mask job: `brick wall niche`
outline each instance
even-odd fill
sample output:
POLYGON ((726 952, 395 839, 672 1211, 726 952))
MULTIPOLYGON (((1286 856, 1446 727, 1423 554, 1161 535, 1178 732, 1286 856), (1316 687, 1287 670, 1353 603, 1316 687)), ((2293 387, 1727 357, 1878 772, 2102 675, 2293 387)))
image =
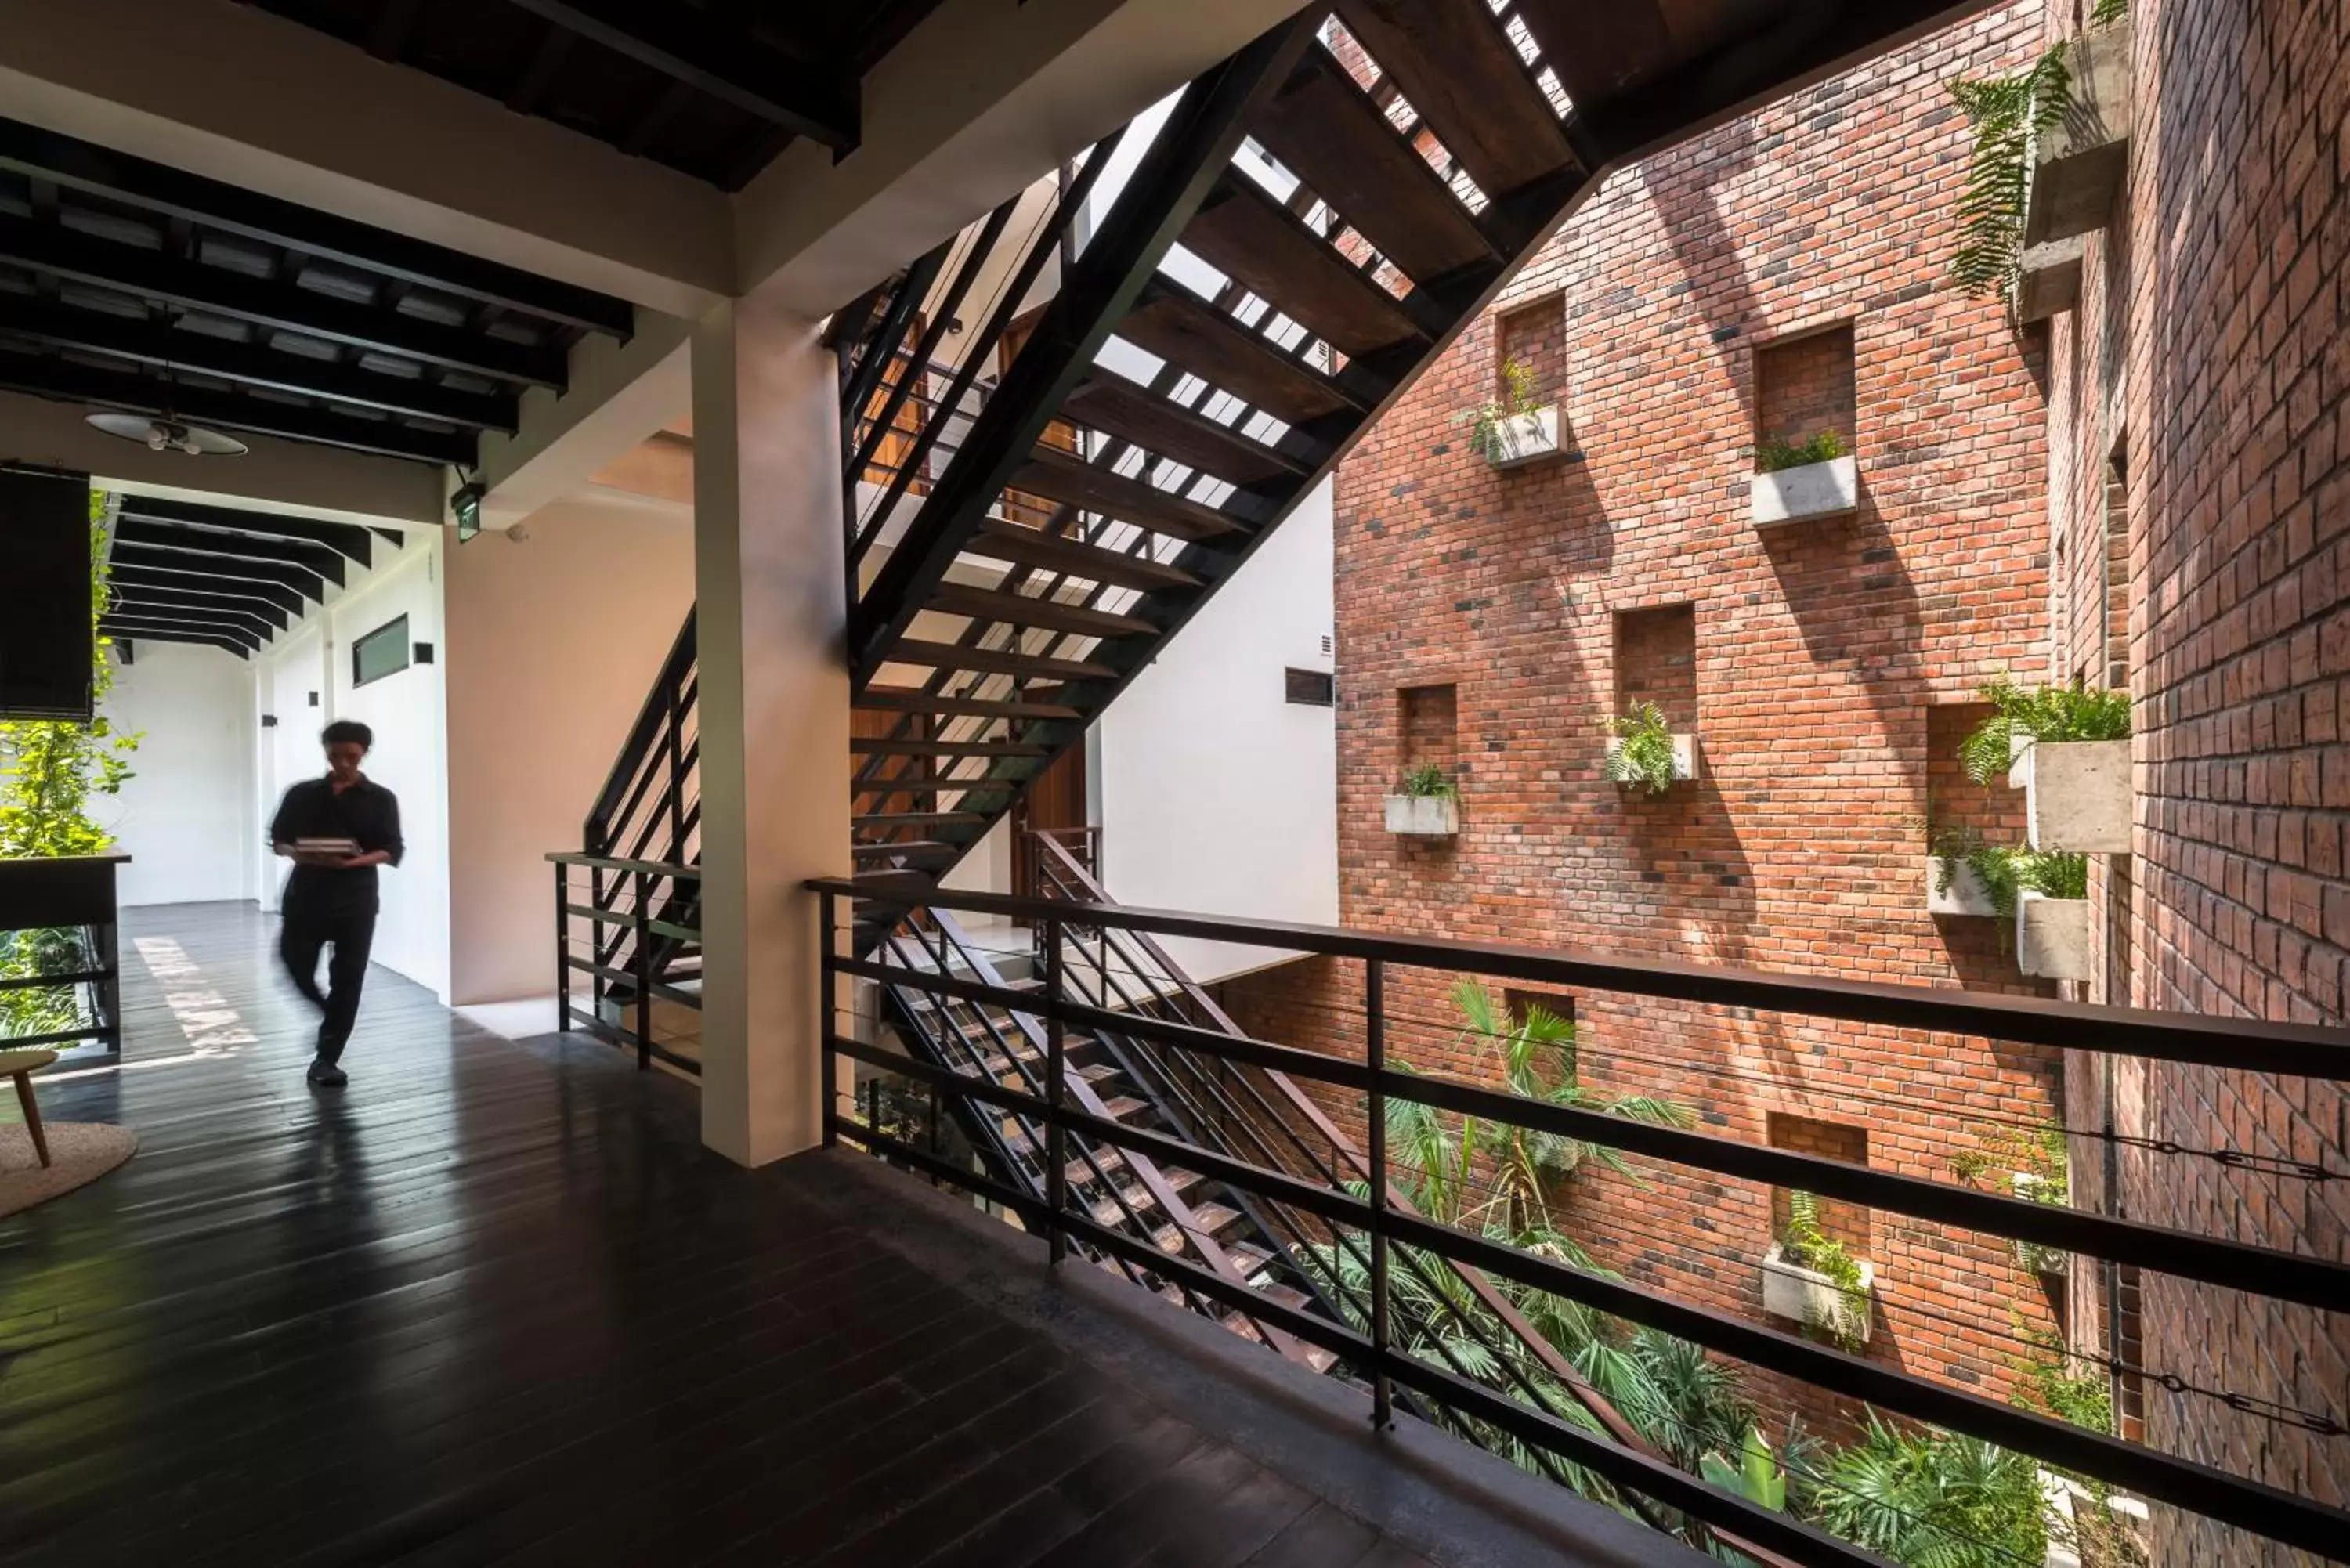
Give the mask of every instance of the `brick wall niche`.
POLYGON ((1456 686, 1447 683, 1408 686, 1398 691, 1399 782, 1416 770, 1433 764, 1453 786, 1452 795, 1411 797, 1399 794, 1387 795, 1382 805, 1387 831, 1419 839, 1448 840, 1459 832, 1458 792, 1462 783, 1457 727, 1458 702, 1456 686))
POLYGON ((1531 406, 1520 405, 1492 433, 1484 455, 1494 470, 1516 470, 1556 458, 1561 452, 1562 393, 1567 377, 1565 316, 1562 299, 1553 296, 1499 315, 1494 323, 1493 395, 1506 399, 1510 393, 1508 369, 1513 364, 1524 367, 1530 379, 1531 406))
POLYGON ((1653 703, 1662 711, 1667 725, 1676 738, 1676 777, 1695 778, 1698 765, 1698 704, 1695 607, 1684 603, 1617 612, 1614 623, 1615 714, 1627 716, 1642 702, 1653 703))
POLYGON ((1752 521, 1760 527, 1850 514, 1857 506, 1856 387, 1854 330, 1849 323, 1759 346, 1754 358, 1753 438, 1758 456, 1751 495, 1752 521), (1837 455, 1763 472, 1766 449, 1775 445, 1798 447, 1832 436, 1837 455))

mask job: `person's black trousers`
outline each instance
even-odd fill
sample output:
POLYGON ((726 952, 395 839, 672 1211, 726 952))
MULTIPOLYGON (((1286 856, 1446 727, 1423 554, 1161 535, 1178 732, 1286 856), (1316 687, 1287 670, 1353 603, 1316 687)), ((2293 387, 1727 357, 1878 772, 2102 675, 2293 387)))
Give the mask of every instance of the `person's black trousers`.
POLYGON ((323 1011, 317 1046, 318 1058, 330 1064, 338 1061, 354 1026, 369 961, 376 911, 322 912, 291 909, 285 910, 279 953, 297 989, 323 1011), (328 968, 328 989, 323 995, 317 987, 317 973, 322 949, 334 949, 328 968))

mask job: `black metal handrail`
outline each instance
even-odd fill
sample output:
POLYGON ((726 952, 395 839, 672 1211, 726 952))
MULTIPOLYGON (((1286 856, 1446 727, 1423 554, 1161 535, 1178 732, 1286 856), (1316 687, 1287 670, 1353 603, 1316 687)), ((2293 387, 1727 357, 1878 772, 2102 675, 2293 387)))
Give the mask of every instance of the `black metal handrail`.
MULTIPOLYGON (((2350 1307, 2350 1267, 2295 1253, 2008 1198, 1699 1132, 1646 1124, 1395 1070, 1383 1060, 1383 974, 1388 966, 1408 966, 2165 1059, 2350 1080, 2350 1033, 2314 1026, 2197 1017, 1449 940, 1106 906, 1076 911, 1057 900, 943 892, 901 877, 884 890, 837 878, 809 882, 824 904, 824 962, 831 977, 871 973, 876 966, 835 950, 842 900, 1009 915, 1035 929, 1056 981, 1039 995, 925 976, 923 983, 1043 1016, 1050 1028, 1122 1031, 1218 1061, 1369 1094, 1374 1128, 1388 1096, 1658 1158, 1699 1169, 1847 1199, 1873 1207, 2329 1310, 2350 1307), (1357 958, 1366 964, 1367 1059, 1356 1061, 1087 1003, 1057 981, 1072 916, 1090 927, 1215 940, 1357 958)), ((1337 1225, 1696 1343, 1719 1353, 2324 1556, 2350 1542, 2350 1511, 2012 1406, 1405 1212, 1384 1201, 1387 1151, 1373 1147, 1370 1197, 1269 1167, 914 1064, 933 1090, 1016 1106, 1052 1129, 1173 1162, 1337 1225)), ((1799 1563, 1846 1567, 1878 1560, 1816 1530, 1397 1349, 1384 1312, 1367 1333, 1267 1303, 1261 1309, 1285 1330, 1609 1480, 1799 1563)), ((1049 1234, 1117 1250, 1088 1217, 1051 1201, 1023 1215, 1049 1234)), ((889 1138, 834 1115, 827 1131, 892 1154, 889 1138)), ((870 1061, 875 1048, 835 1031, 827 1032, 827 1075, 837 1054, 870 1061)), ((1194 1288, 1219 1300, 1224 1282, 1198 1277, 1194 1288)))
POLYGON ((700 950, 700 867, 674 863, 560 852, 546 856, 554 867, 558 1030, 567 1033, 577 1028, 636 1054, 640 1070, 658 1061, 699 1076, 700 1058, 673 1050, 655 1028, 654 1003, 665 1001, 700 1012, 702 998, 698 984, 681 984, 675 969, 678 954, 700 950), (592 1005, 584 1012, 574 1002, 573 982, 581 974, 588 978, 592 1005), (571 877, 577 869, 588 873, 588 901, 582 902, 571 877), (586 954, 575 950, 574 921, 586 922, 586 954))

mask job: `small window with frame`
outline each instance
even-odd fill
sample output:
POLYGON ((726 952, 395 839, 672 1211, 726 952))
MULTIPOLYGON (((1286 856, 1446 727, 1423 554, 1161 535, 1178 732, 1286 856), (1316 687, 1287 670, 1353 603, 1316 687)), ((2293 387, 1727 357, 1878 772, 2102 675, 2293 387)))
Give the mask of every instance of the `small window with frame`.
POLYGON ((351 648, 353 686, 361 687, 407 669, 411 662, 408 618, 404 614, 355 639, 351 648))
POLYGON ((1284 670, 1284 699, 1287 703, 1329 707, 1335 705, 1335 685, 1333 673, 1290 667, 1284 670))

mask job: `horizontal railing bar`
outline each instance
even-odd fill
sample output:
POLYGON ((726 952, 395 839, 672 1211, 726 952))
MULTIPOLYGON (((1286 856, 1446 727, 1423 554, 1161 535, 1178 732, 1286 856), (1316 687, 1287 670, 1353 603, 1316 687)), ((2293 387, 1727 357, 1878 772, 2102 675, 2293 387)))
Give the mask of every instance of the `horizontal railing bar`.
POLYGON ((648 919, 645 923, 645 929, 650 932, 699 943, 702 934, 700 929, 660 919, 648 919))
POLYGON ((997 1106, 1026 1114, 1041 1121, 1049 1119, 1050 1106, 1047 1100, 987 1079, 977 1079, 917 1059, 890 1053, 883 1048, 835 1033, 827 1034, 827 1047, 890 1073, 966 1095, 997 1106))
MULTIPOLYGON (((110 978, 109 971, 97 970, 0 979, 0 991, 52 987, 99 981, 110 978)), ((0 1047, 5 1047, 9 1042, 0 1038, 0 1047)))
POLYGON ((628 858, 593 856, 579 852, 548 852, 545 857, 550 863, 609 870, 639 872, 681 880, 700 880, 704 873, 700 867, 628 858))
POLYGON ((94 1024, 79 1029, 24 1036, 9 1037, 0 1044, 11 1050, 28 1049, 54 1044, 106 1038, 115 1033, 116 1030, 110 1026, 94 1024))
POLYGON ((674 1002, 698 1012, 702 1009, 702 998, 698 993, 684 990, 668 982, 654 981, 648 988, 651 995, 674 1002))
POLYGON ((840 972, 852 974, 896 986, 999 1005, 1006 1009, 1042 1015, 1041 996, 972 981, 965 981, 934 971, 912 970, 900 966, 841 956, 833 960, 833 967, 840 972))
POLYGON ((1077 1239, 1172 1281, 1179 1280, 1186 1288, 1225 1304, 1260 1326, 1270 1327, 1352 1360, 1369 1355, 1368 1341, 1339 1323, 1284 1304, 1241 1282, 1099 1223, 1083 1212, 1072 1210, 1060 1216, 1061 1225, 1077 1239))
MULTIPOLYGON (((1298 1048, 1233 1035, 1137 1013, 1101 1009, 1088 1004, 1064 1001, 1057 1009, 1065 1023, 1174 1045, 1238 1063, 1309 1078, 1359 1091, 1368 1091, 1374 1076, 1365 1064, 1298 1048)), ((1039 997, 1025 1000, 1024 1010, 1036 1013, 1045 1011, 1039 997)))
POLYGON ((2041 1460, 2324 1555, 2334 1553, 2350 1536, 2350 1511, 2002 1402, 1936 1383, 1648 1289, 1583 1271, 1418 1217, 1390 1211, 1385 1224, 1393 1240, 1714 1349, 1741 1361, 1918 1419, 1963 1432, 2041 1460))
MULTIPOLYGON (((2043 1204, 1827 1158, 1500 1093, 1446 1079, 1388 1069, 1380 1084, 1387 1095, 1467 1116, 1545 1131, 1721 1174, 1864 1203, 1870 1207, 2324 1308, 2350 1304, 2350 1267, 2311 1257, 2055 1205, 2043 1204)), ((1068 1023, 1159 1041, 1215 1058, 1281 1071, 1292 1076, 1367 1091, 1374 1077, 1367 1066, 1292 1048, 1064 1001, 1055 1008, 1031 998, 1028 1011, 1055 1011, 1068 1023)))
POLYGON ((1946 990, 1638 959, 1586 957, 1513 945, 1379 934, 1303 923, 1263 921, 1120 906, 1072 906, 1066 901, 947 890, 911 877, 888 891, 843 878, 814 878, 805 886, 892 909, 923 907, 1153 932, 1690 1002, 1979 1036, 2021 1043, 2328 1079, 2350 1079, 2350 1031, 2324 1026, 2111 1007, 2049 999, 1970 993, 1961 1001, 1946 990))

